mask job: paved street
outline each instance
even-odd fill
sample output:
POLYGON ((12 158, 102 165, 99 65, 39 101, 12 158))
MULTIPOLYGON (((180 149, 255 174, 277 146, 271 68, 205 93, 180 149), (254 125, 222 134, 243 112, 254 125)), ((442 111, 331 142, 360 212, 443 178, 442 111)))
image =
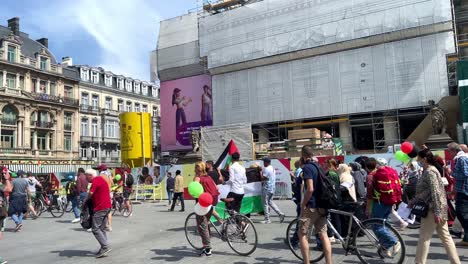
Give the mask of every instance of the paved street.
MULTIPOLYGON (((98 249, 98 245, 92 234, 82 230, 79 224, 71 224, 72 213, 67 214, 61 219, 51 218, 49 213, 45 213, 39 220, 26 220, 24 226, 24 230, 19 233, 12 233, 9 228, 4 234, 4 239, 0 241, 1 255, 12 263, 26 264, 31 263, 133 263, 198 263, 202 260, 204 264, 213 263, 262 263, 266 264, 285 263, 299 263, 287 248, 283 241, 287 224, 279 224, 276 218, 274 224, 268 225, 256 224, 259 235, 259 246, 251 257, 240 257, 233 253, 227 244, 217 239, 213 240, 214 249, 212 258, 199 258, 186 241, 183 226, 186 215, 191 211, 193 201, 187 201, 187 213, 167 212, 166 203, 148 203, 134 206, 134 216, 130 218, 114 217, 113 232, 109 235, 113 248, 109 257, 97 260, 93 256, 98 249)), ((435 263, 439 264, 448 263, 445 252, 439 240, 435 238, 432 244, 428 263, 435 263)), ((413 263, 418 235, 416 230, 406 230, 404 235, 408 249, 408 256, 407 263, 413 263)), ((335 250, 334 263, 360 263, 356 256, 341 256, 339 250, 335 250)), ((294 209, 290 201, 279 201, 279 206, 289 215, 294 215, 294 209)), ((459 250, 462 262, 468 262, 468 249, 459 250)), ((253 218, 256 223, 262 218, 257 216, 253 218)), ((14 224, 9 220, 7 227, 11 228, 14 224)), ((287 222, 294 218, 288 217, 287 222)))

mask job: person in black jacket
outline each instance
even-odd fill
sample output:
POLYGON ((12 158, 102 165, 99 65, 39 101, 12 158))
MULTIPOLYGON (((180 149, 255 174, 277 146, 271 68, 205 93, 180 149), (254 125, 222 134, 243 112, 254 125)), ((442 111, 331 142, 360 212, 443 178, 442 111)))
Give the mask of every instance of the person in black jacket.
POLYGON ((175 181, 175 180, 170 172, 168 172, 167 175, 166 185, 166 189, 168 197, 168 206, 172 205, 171 204, 172 199, 174 191, 175 181))

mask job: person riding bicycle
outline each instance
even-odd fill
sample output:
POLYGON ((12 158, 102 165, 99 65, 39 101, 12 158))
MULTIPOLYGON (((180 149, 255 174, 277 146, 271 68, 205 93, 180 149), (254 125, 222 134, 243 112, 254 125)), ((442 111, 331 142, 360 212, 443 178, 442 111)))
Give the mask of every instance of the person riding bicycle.
POLYGON ((32 214, 32 216, 34 219, 38 217, 37 214, 34 209, 34 202, 37 198, 36 191, 36 186, 40 188, 42 188, 42 186, 37 179, 33 176, 31 172, 28 172, 27 175, 28 186, 30 193, 30 201, 28 205, 29 209, 32 214))
POLYGON ((79 197, 80 193, 78 192, 78 188, 77 183, 74 176, 70 175, 66 177, 68 181, 66 185, 66 190, 67 200, 71 202, 72 208, 74 215, 75 218, 70 222, 73 223, 79 223, 80 221, 80 215, 81 211, 79 209, 79 197))
POLYGON ((221 220, 218 214, 214 214, 215 211, 214 208, 217 204, 219 195, 220 194, 216 185, 212 178, 208 175, 206 171, 206 167, 205 163, 201 162, 197 162, 195 165, 195 177, 194 181, 199 182, 202 186, 205 193, 209 193, 213 199, 212 206, 209 212, 205 215, 197 215, 196 219, 197 221, 197 228, 201 238, 202 238, 203 248, 199 255, 202 256, 211 256, 211 244, 209 228, 209 222, 213 213, 219 222, 221 220))
POLYGON ((247 183, 246 170, 239 162, 240 158, 240 153, 236 152, 232 154, 232 159, 233 163, 229 166, 229 179, 226 184, 231 186, 230 192, 228 193, 227 198, 233 198, 234 200, 228 205, 230 209, 235 211, 239 213, 241 212, 241 208, 242 200, 244 196, 244 187, 247 183))

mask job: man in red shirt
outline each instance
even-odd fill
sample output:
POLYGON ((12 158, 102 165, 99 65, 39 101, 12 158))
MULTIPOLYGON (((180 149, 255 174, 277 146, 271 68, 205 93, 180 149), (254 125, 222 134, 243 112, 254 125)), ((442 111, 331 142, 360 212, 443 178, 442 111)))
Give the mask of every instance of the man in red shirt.
POLYGON ((100 176, 94 177, 90 174, 87 174, 88 181, 92 183, 91 188, 86 199, 85 204, 87 200, 92 199, 93 209, 94 214, 92 220, 92 231, 95 237, 99 243, 101 247, 99 251, 96 256, 98 258, 105 257, 112 250, 107 240, 106 229, 107 222, 107 218, 111 208, 110 188, 107 182, 104 178, 106 175, 101 174, 100 176))

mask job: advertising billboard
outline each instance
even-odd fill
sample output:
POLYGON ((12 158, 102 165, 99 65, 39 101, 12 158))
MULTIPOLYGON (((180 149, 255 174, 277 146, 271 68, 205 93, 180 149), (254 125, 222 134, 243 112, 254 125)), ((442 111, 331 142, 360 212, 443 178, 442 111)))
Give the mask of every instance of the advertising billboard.
POLYGON ((199 75, 197 76, 168 81, 161 82, 161 91, 160 95, 161 109, 161 147, 162 151, 184 150, 189 150, 192 148, 191 143, 191 131, 198 130, 203 126, 211 126, 213 123, 213 105, 211 85, 211 75, 199 75))

